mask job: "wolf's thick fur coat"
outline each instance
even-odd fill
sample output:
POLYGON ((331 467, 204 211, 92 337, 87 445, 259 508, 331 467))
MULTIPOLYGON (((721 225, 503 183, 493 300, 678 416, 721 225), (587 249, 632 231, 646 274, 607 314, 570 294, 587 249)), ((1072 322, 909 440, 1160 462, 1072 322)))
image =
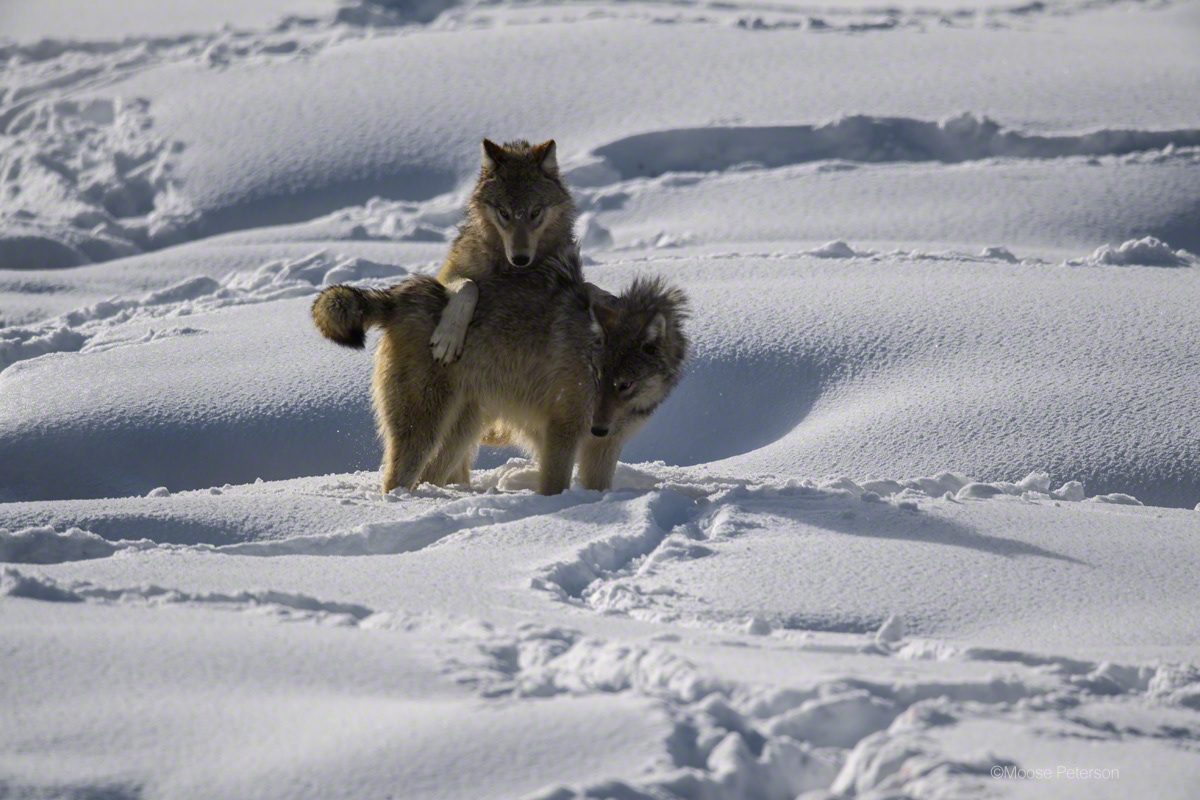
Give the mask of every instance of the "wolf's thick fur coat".
POLYGON ((439 484, 461 480, 486 422, 502 418, 536 444, 540 472, 538 490, 548 495, 568 488, 578 445, 591 428, 604 340, 575 261, 549 259, 541 269, 499 270, 482 280, 472 341, 459 360, 445 367, 435 362, 428 341, 447 301, 446 289, 429 276, 417 276, 387 290, 366 290, 345 286, 327 288, 313 306, 313 317, 320 331, 335 342, 361 348, 367 327, 378 324, 384 331, 376 353, 373 392, 378 424, 385 443, 383 489, 414 488, 421 480, 439 484))

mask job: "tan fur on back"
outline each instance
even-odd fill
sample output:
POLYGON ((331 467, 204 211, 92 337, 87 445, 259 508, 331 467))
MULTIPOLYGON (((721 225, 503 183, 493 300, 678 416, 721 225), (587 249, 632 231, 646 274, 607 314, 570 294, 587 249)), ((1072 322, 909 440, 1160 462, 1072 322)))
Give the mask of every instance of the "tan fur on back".
POLYGON ((394 289, 394 310, 382 324, 384 334, 377 349, 373 388, 380 429, 386 445, 384 488, 415 486, 421 478, 440 484, 461 473, 464 456, 468 459, 486 423, 502 418, 538 443, 545 482, 538 488, 547 493, 565 490, 579 441, 587 432, 595 402, 596 379, 601 343, 582 284, 541 269, 504 272, 482 280, 472 344, 458 361, 445 367, 435 363, 427 343, 446 297, 443 287, 420 275, 394 289))

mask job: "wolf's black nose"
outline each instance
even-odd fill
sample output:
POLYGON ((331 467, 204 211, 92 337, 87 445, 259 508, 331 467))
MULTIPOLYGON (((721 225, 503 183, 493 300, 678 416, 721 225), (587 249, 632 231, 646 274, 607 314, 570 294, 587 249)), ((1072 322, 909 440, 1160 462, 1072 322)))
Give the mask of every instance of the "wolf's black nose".
POLYGON ((512 258, 512 262, 515 266, 522 267, 527 266, 530 262, 530 257, 523 255, 514 255, 512 258))
POLYGON ((599 426, 593 426, 591 429, 591 433, 595 436, 600 437, 605 437, 608 433, 608 428, 599 426))

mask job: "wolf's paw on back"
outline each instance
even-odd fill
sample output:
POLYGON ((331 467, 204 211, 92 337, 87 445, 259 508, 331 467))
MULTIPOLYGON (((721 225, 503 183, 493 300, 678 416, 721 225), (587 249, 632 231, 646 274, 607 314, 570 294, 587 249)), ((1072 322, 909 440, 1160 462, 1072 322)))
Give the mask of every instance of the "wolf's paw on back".
POLYGON ((434 360, 443 365, 447 365, 458 359, 462 352, 466 333, 466 325, 458 324, 458 321, 444 314, 439 322, 431 337, 430 343, 434 360))
POLYGON ((461 355, 468 327, 473 317, 479 291, 473 281, 456 281, 430 340, 433 358, 442 365, 448 365, 461 355))

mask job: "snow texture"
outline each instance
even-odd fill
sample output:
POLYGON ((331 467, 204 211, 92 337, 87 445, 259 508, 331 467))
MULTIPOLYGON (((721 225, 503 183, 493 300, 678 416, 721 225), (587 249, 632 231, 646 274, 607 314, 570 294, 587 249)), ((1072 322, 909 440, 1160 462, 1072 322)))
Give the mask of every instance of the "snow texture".
POLYGON ((979 0, 686 3, 432 0, 266 0, 262 3, 45 0, 0 9, 0 286, 0 798, 327 798, 706 800, 989 797, 1192 798, 1200 781, 1200 405, 1200 71, 1193 4, 1074 0, 1003 5, 979 0), (312 329, 308 306, 325 285, 380 286, 440 269, 476 174, 480 137, 554 139, 579 211, 587 279, 615 292, 638 275, 662 274, 690 296, 692 357, 681 385, 622 454, 612 491, 534 495, 536 465, 512 451, 483 449, 467 486, 378 492, 380 450, 369 404, 370 353, 337 349, 312 329))

